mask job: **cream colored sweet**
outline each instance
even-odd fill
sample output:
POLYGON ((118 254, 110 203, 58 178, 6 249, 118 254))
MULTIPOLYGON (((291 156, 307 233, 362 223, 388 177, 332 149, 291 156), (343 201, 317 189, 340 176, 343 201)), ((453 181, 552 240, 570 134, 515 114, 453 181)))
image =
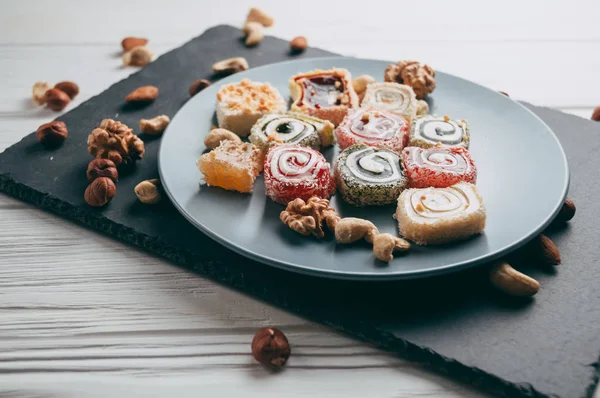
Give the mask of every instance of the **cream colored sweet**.
POLYGON ((464 239, 484 231, 486 220, 486 213, 483 201, 473 184, 461 182, 447 188, 410 189, 403 191, 398 200, 397 210, 394 216, 397 220, 400 234, 420 245, 440 244, 464 239))
POLYGON ((404 117, 410 123, 417 113, 418 103, 413 89, 409 86, 396 83, 386 82, 384 83, 372 83, 367 86, 365 94, 361 104, 362 107, 369 107, 389 112, 404 117))
POLYGON ((249 135, 252 127, 258 119, 265 115, 272 113, 282 113, 286 111, 286 102, 278 91, 268 83, 253 82, 248 79, 245 79, 240 82, 228 84, 222 87, 217 93, 217 102, 216 111, 219 127, 233 132, 241 137, 245 137, 249 135))

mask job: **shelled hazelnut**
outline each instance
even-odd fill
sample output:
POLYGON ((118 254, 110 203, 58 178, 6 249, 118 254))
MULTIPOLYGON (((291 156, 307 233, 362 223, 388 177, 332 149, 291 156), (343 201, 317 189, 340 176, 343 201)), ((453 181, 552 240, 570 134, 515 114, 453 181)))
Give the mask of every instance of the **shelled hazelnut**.
POLYGON ((136 195, 141 202, 145 204, 155 204, 159 202, 161 198, 161 196, 158 189, 159 181, 158 179, 152 179, 141 182, 135 186, 134 191, 136 195))
POLYGON ((79 94, 79 87, 76 83, 69 81, 58 82, 53 88, 58 89, 62 91, 68 95, 70 99, 72 99, 77 95, 79 94))
POLYGON ((61 121, 51 121, 53 122, 45 123, 38 127, 36 134, 38 141, 47 147, 55 147, 61 144, 65 141, 68 135, 68 131, 65 123, 61 121))
POLYGON ((68 94, 61 90, 57 88, 53 88, 45 92, 45 101, 48 107, 49 108, 55 111, 60 111, 64 109, 68 105, 71 100, 68 94))
POLYGON ((118 182, 118 171, 116 166, 114 162, 108 159, 98 158, 92 160, 89 164, 87 169, 86 174, 88 181, 92 182, 96 179, 101 177, 105 177, 110 179, 114 182, 118 182))
POLYGON ((101 207, 105 205, 112 200, 116 193, 116 187, 114 183, 110 178, 106 177, 99 177, 92 181, 88 186, 85 191, 84 195, 84 199, 88 205, 95 207, 101 207))
POLYGON ((259 330, 253 338, 251 346, 253 355, 256 360, 262 364, 277 367, 283 366, 287 361, 291 353, 291 349, 287 338, 279 329, 267 327, 259 330))

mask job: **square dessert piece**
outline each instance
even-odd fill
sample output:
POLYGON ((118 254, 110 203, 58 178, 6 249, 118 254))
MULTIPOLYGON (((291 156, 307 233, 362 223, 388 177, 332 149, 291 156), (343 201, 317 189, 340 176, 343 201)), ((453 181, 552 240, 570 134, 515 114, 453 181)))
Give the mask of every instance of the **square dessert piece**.
POLYGON ((204 179, 209 186, 216 186, 227 190, 231 190, 241 192, 252 192, 254 182, 256 178, 262 170, 264 163, 264 157, 261 150, 252 144, 235 142, 230 140, 225 140, 219 146, 210 152, 202 155, 198 162, 198 166, 200 170, 204 175, 204 179))
POLYGON ((286 111, 287 107, 285 101, 278 91, 268 83, 253 82, 248 79, 245 79, 238 83, 233 83, 225 85, 217 92, 217 101, 216 112, 219 127, 224 128, 233 132, 241 137, 245 137, 249 135, 252 127, 260 117, 272 113, 282 113, 286 111))
POLYGON ((420 245, 440 244, 464 239, 481 232, 485 228, 486 218, 486 212, 482 199, 473 184, 461 182, 446 188, 408 189, 402 192, 398 200, 397 210, 394 216, 397 220, 400 234, 420 245))
POLYGON ((313 116, 330 121, 337 126, 343 119, 348 109, 358 107, 359 104, 358 97, 352 85, 350 72, 345 69, 338 69, 336 68, 328 70, 318 70, 293 76, 289 81, 289 85, 292 101, 291 111, 304 113, 313 116))
POLYGON ((355 144, 362 144, 374 147, 386 148, 400 154, 403 148, 408 145, 409 136, 408 132, 409 126, 406 120, 402 117, 392 113, 371 108, 360 108, 349 110, 342 122, 335 130, 335 134, 338 145, 343 150, 355 144))
POLYGON ((412 188, 421 188, 434 187, 441 188, 448 187, 462 181, 472 183, 476 183, 477 171, 475 164, 470 155, 468 150, 461 147, 446 147, 438 145, 430 148, 406 147, 402 153, 402 158, 405 170, 409 180, 409 186, 412 188))
POLYGON ((376 148, 361 144, 349 147, 339 154, 335 162, 334 173, 337 187, 344 201, 356 206, 375 205, 383 205, 396 202, 400 194, 406 187, 407 179, 402 168, 400 154, 384 148, 376 148))
POLYGON ((447 116, 442 116, 426 115, 415 118, 411 124, 410 133, 410 146, 416 146, 424 148, 429 148, 439 144, 448 147, 463 147, 468 149, 470 140, 469 124, 464 120, 453 120, 447 116))
POLYGON ((418 103, 413 89, 409 86, 396 83, 387 82, 385 83, 372 83, 368 85, 361 106, 364 107, 369 107, 390 112, 403 117, 410 123, 416 115, 418 103))
POLYGON ((261 117, 252 128, 249 140, 266 152, 270 147, 277 145, 298 145, 310 147, 316 149, 333 145, 335 140, 334 135, 334 125, 329 121, 323 120, 303 114, 294 112, 290 112, 285 114, 272 114, 261 117))

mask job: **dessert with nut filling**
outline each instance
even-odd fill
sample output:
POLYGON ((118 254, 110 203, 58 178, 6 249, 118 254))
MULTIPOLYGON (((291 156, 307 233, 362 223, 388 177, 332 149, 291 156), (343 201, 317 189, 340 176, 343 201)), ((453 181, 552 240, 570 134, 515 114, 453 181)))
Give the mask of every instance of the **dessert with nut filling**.
POLYGON ((339 69, 335 68, 328 70, 318 70, 293 76, 289 81, 290 92, 293 102, 291 107, 291 111, 300 112, 323 119, 331 121, 336 126, 342 121, 348 109, 358 107, 359 104, 358 97, 352 85, 350 72, 345 69, 339 69))
POLYGON ((253 82, 247 79, 245 79, 238 83, 233 83, 225 85, 217 92, 217 101, 216 112, 219 127, 233 132, 241 137, 245 137, 249 135, 252 127, 258 119, 265 115, 273 113, 282 113, 286 111, 286 105, 285 101, 276 88, 267 83, 253 82))

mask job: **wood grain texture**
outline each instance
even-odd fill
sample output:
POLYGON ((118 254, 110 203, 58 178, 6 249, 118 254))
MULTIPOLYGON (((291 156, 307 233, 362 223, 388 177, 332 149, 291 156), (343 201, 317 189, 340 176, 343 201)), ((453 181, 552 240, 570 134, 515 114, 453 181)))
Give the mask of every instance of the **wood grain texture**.
MULTIPOLYGON (((374 396, 385 397, 425 396, 438 397, 478 396, 478 392, 437 376, 420 367, 225 288, 158 259, 5 196, 0 196, 0 341, 0 396, 15 397, 199 396, 230 394, 288 396, 316 395, 354 397, 374 396), (266 371, 249 357, 249 343, 256 328, 273 324, 285 330, 292 343, 293 354, 286 371, 274 375, 266 371)), ((292 11, 287 2, 271 1, 190 2, 183 0, 105 1, 100 4, 55 0, 51 2, 24 0, 5 4, 0 22, 0 151, 58 114, 31 104, 30 89, 35 80, 73 80, 80 84, 81 92, 68 110, 136 70, 121 67, 119 40, 128 35, 146 36, 157 55, 166 52, 218 23, 241 25, 249 6, 260 6, 274 15, 277 22, 267 33, 286 38, 306 34, 310 44, 348 55, 388 59, 412 58, 426 61, 438 69, 473 80, 488 87, 509 92, 512 98, 557 108, 588 118, 594 106, 600 104, 600 81, 589 78, 600 70, 599 35, 595 22, 600 6, 596 0, 570 2, 509 0, 492 4, 487 2, 431 0, 426 7, 419 3, 375 0, 358 9, 338 2, 306 0, 301 7, 318 11, 310 14, 310 24, 292 11), (378 18, 364 16, 365 7, 378 18), (48 20, 69 22, 48 24, 48 20)))

